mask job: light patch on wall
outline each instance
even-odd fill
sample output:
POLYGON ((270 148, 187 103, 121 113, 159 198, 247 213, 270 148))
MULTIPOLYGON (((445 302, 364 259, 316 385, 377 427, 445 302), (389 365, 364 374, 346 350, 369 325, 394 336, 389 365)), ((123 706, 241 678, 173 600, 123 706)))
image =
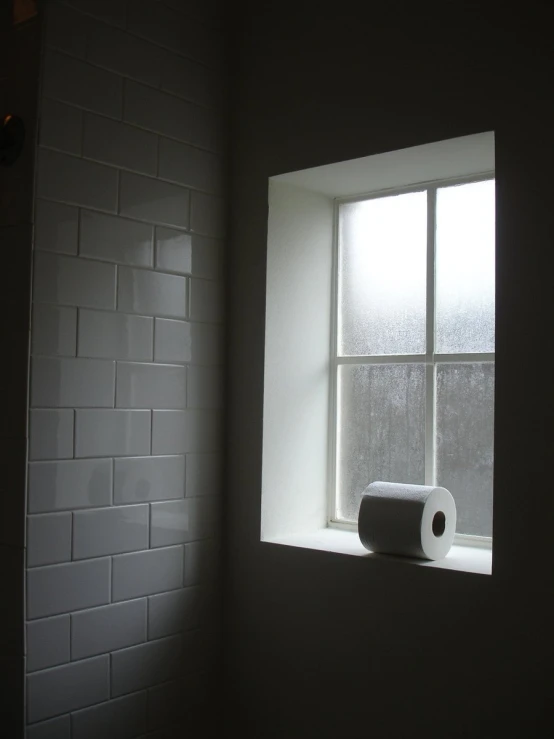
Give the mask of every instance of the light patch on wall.
POLYGON ((14 0, 13 5, 13 23, 16 25, 26 21, 34 17, 38 12, 36 0, 14 0))

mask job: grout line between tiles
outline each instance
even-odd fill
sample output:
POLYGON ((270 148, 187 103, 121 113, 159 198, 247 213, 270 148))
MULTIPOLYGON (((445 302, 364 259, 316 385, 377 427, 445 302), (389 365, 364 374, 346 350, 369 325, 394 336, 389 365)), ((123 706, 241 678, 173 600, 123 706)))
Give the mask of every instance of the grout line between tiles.
MULTIPOLYGON (((50 197, 43 194, 37 196, 37 200, 43 202, 60 204, 74 208, 80 208, 89 212, 123 219, 134 223, 165 227, 181 232, 205 238, 216 242, 223 243, 227 241, 227 236, 223 234, 210 234, 205 232, 197 231, 192 232, 189 227, 171 222, 159 221, 151 218, 147 219, 121 213, 117 214, 112 210, 99 208, 89 204, 84 205, 58 197, 50 197)), ((52 250, 35 248, 35 252, 46 252, 61 255, 59 256, 75 257, 75 254, 68 254, 64 252, 57 252, 52 250)), ((163 182, 155 178, 149 178, 156 182, 163 182)), ((190 191, 192 190, 186 186, 181 189, 190 191)), ((202 193, 211 196, 211 193, 202 193)), ((80 158, 79 161, 86 161, 80 158)), ((152 269, 149 266, 144 268, 152 269)))
POLYGON ((112 506, 114 505, 115 487, 115 458, 112 458, 111 463, 112 461, 111 467, 112 473, 111 478, 110 501, 110 505, 112 506))
MULTIPOLYGON (((212 155, 218 158, 221 162, 222 168, 225 157, 223 149, 207 146, 192 140, 183 138, 150 128, 146 125, 129 120, 124 117, 116 117, 98 109, 93 109, 86 107, 67 99, 52 94, 52 95, 43 96, 45 100, 54 101, 61 104, 76 110, 103 118, 141 131, 145 131, 158 136, 212 155)), ((124 83, 131 82, 134 84, 143 85, 147 89, 151 89, 163 95, 169 94, 164 91, 158 91, 154 88, 150 88, 142 83, 131 80, 123 79, 124 83)), ((196 104, 171 95, 170 96, 189 105, 196 105, 196 104)), ((211 113, 217 114, 217 109, 201 108, 211 113)), ((46 148, 56 148, 45 146, 41 141, 40 146, 46 148)), ((71 152, 63 151, 68 154, 71 152)))
POLYGON ((80 141, 79 144, 79 153, 82 158, 84 156, 85 146, 85 127, 86 123, 85 122, 87 114, 83 109, 81 112, 80 141))
MULTIPOLYGON (((220 71, 221 65, 212 65, 181 53, 170 47, 158 43, 135 32, 128 28, 128 18, 124 28, 85 11, 76 9, 70 4, 69 6, 73 11, 81 14, 88 18, 92 18, 100 24, 124 33, 147 44, 170 53, 180 60, 185 60, 199 67, 203 70, 216 74, 220 71)), ((195 23, 205 30, 207 30, 217 36, 222 36, 217 28, 201 20, 194 16, 188 16, 195 23)), ((63 50, 54 46, 50 47, 45 44, 46 50, 51 49, 82 62, 90 63, 91 65, 104 70, 104 68, 94 63, 80 57, 76 57, 63 50)), ((106 70, 117 76, 122 76, 110 70, 106 70)), ((67 7, 67 2, 62 1, 67 7)), ((173 12, 177 12, 173 8, 173 12)))
POLYGON ((77 425, 77 409, 71 409, 72 411, 73 420, 72 439, 72 455, 71 459, 76 459, 76 440, 77 433, 76 435, 77 425))
POLYGON ((156 177, 159 178, 160 176, 160 147, 161 135, 157 134, 156 156, 156 177))
POLYGON ((116 214, 119 215, 120 211, 121 188, 121 169, 116 169, 117 176, 116 199, 116 214))

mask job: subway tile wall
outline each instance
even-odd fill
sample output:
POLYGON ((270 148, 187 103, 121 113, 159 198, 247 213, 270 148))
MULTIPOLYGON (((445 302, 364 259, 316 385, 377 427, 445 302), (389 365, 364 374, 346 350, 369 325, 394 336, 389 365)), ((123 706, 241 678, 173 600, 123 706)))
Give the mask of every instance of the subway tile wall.
POLYGON ((220 616, 218 572, 221 506, 225 160, 224 44, 215 2, 147 0, 54 0, 44 4, 44 34, 36 181, 30 393, 26 597, 27 739, 66 739, 159 737, 186 723, 211 695, 217 668, 220 616))

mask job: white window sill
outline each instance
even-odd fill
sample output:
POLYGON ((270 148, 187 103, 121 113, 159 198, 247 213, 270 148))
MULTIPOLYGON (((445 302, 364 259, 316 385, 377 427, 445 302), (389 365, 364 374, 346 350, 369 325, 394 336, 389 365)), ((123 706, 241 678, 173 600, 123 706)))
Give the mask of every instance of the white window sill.
POLYGON ((463 571, 477 574, 490 575, 492 571, 492 549, 482 547, 453 545, 447 557, 441 560, 432 561, 392 556, 373 553, 365 549, 359 540, 358 533, 330 528, 326 528, 307 533, 286 535, 264 540, 268 542, 288 546, 311 549, 382 560, 392 560, 424 567, 463 571))

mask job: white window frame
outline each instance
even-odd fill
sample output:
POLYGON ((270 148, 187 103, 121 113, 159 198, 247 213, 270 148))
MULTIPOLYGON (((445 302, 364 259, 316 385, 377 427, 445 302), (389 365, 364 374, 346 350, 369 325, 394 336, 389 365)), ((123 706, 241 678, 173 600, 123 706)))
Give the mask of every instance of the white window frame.
MULTIPOLYGON (((435 301, 436 297, 436 210, 437 190, 441 188, 494 180, 496 175, 493 169, 482 173, 453 178, 445 178, 403 187, 390 188, 354 196, 335 198, 333 206, 333 237, 330 351, 329 415, 328 492, 328 527, 357 532, 357 523, 341 520, 336 517, 338 497, 337 462, 338 432, 338 384, 339 368, 344 365, 421 364, 426 364, 425 485, 435 485, 436 438, 436 368, 438 364, 483 362, 495 364, 495 352, 457 353, 438 354, 434 352, 436 321, 435 301), (427 243, 426 284, 426 353, 413 355, 400 354, 343 356, 338 354, 339 291, 339 211, 342 204, 360 202, 398 195, 422 192, 427 193, 427 243)), ((492 537, 486 537, 456 533, 455 543, 492 548, 492 537)))

